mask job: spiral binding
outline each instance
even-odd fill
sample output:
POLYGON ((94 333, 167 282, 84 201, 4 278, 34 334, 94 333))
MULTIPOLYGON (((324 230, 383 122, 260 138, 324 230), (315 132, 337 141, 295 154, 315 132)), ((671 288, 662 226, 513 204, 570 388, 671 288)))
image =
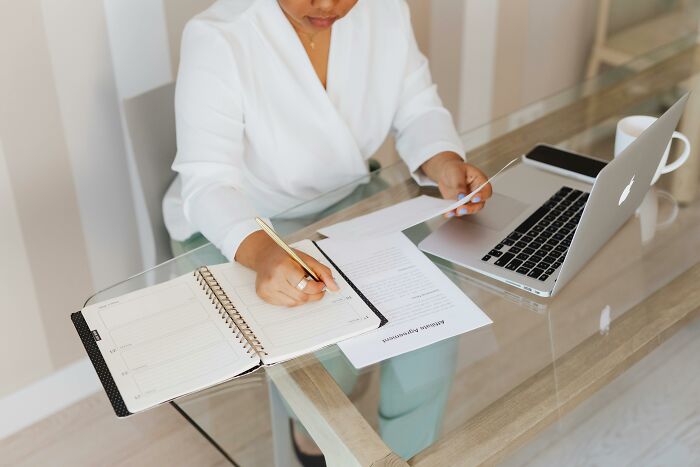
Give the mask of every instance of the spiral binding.
POLYGON ((219 314, 231 330, 235 332, 235 336, 244 347, 247 353, 251 355, 251 359, 255 354, 262 355, 268 355, 263 346, 254 333, 229 299, 224 291, 214 276, 206 266, 202 266, 194 271, 194 275, 198 282, 209 298, 219 314))

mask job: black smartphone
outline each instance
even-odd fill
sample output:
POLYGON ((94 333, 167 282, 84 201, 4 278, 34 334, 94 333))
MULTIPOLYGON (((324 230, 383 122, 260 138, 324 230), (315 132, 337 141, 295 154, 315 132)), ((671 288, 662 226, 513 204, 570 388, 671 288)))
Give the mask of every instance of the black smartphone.
POLYGON ((544 144, 540 144, 522 157, 523 162, 541 169, 577 179, 592 184, 600 171, 607 165, 606 161, 575 153, 544 144))

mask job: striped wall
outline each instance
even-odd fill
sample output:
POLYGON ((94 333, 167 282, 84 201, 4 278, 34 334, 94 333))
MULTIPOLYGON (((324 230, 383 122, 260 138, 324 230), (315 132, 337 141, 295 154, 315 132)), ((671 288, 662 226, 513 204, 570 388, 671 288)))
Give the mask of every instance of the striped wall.
MULTIPOLYGON (((10 290, 9 283, 0 283, 2 297, 13 296, 13 301, 3 304, 3 313, 9 321, 24 320, 22 327, 0 326, 0 345, 7 346, 8 342, 22 340, 15 348, 3 348, 1 372, 13 378, 2 378, 0 392, 6 393, 52 369, 73 361, 79 355, 76 340, 67 338, 70 330, 69 312, 79 308, 80 302, 94 287, 89 255, 84 233, 74 177, 47 42, 40 2, 35 0, 10 3, 12 14, 0 14, 0 61, 3 65, 0 77, 0 134, 8 183, 3 189, 11 193, 14 215, 2 230, 14 229, 21 234, 24 248, 14 251, 15 262, 2 262, 3 275, 12 275, 21 268, 27 272, 19 279, 27 291, 10 290), (22 363, 40 358, 43 364, 38 367, 22 363), (35 292, 33 297, 23 296, 30 291, 35 292), (16 373, 9 372, 14 366, 16 373)), ((3 245, 10 249, 18 248, 16 244, 3 245)))
POLYGON ((121 100, 173 81, 181 30, 185 20, 208 5, 212 0, 26 0, 0 2, 0 129, 0 313, 0 375, 0 398, 84 357, 71 325, 68 314, 79 309, 90 294, 143 269, 153 248, 144 219, 121 111, 121 100))

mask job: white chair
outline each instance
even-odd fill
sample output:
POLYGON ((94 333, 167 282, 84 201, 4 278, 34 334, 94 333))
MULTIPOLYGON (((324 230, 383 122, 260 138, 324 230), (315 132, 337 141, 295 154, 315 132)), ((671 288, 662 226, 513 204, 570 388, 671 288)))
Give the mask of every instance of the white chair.
POLYGON ((170 169, 176 153, 176 137, 174 107, 174 96, 175 84, 171 83, 154 89, 143 94, 124 100, 123 104, 124 114, 140 187, 142 193, 155 246, 155 262, 158 264, 172 257, 170 246, 170 238, 164 224, 162 212, 162 199, 176 174, 170 169))

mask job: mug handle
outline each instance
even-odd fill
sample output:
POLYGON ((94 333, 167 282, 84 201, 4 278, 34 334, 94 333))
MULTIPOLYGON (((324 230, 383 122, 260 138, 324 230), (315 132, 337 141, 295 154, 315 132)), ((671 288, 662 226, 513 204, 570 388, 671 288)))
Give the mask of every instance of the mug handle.
POLYGON ((687 137, 683 134, 675 130, 672 137, 680 139, 685 144, 685 148, 682 154, 673 162, 667 165, 662 168, 661 173, 664 174, 671 172, 677 169, 685 163, 688 158, 690 154, 690 143, 687 137))

